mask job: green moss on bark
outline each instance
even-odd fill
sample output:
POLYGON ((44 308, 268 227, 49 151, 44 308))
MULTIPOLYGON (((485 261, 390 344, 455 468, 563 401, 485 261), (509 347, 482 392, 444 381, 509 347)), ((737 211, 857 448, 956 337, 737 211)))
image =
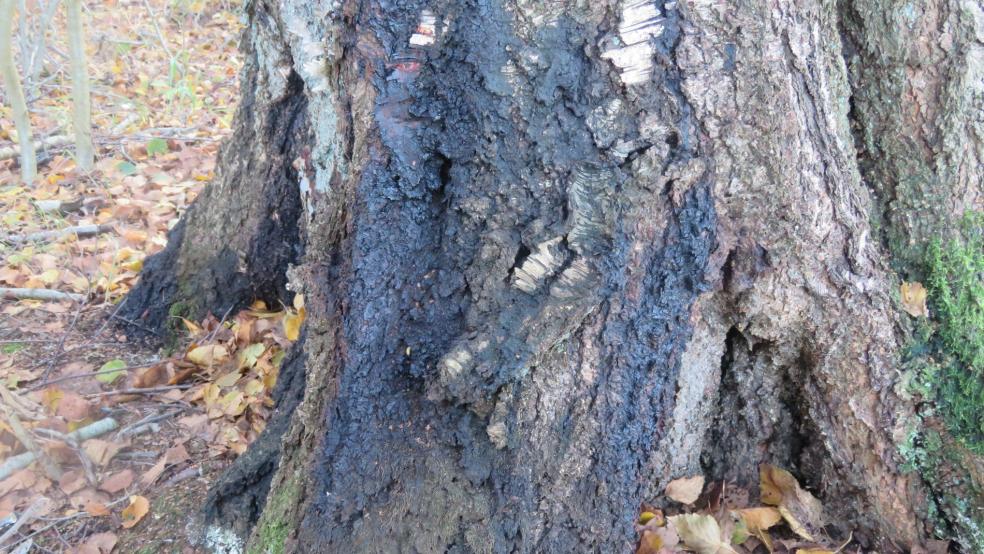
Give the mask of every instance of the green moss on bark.
POLYGON ((280 487, 271 491, 255 531, 247 549, 248 554, 284 554, 286 541, 296 527, 292 518, 300 502, 300 495, 301 489, 299 480, 295 475, 280 487))
POLYGON ((956 237, 948 241, 934 240, 927 251, 928 285, 933 316, 936 321, 935 344, 939 362, 935 391, 942 415, 952 433, 977 454, 984 454, 984 211, 966 216, 956 237))

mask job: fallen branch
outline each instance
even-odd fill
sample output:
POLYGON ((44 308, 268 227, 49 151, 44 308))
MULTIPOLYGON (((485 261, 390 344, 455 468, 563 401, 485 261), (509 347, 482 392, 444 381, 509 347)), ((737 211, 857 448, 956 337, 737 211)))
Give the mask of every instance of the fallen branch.
MULTIPOLYGON (((70 439, 78 441, 84 441, 96 437, 114 430, 119 426, 118 422, 112 418, 105 418, 66 435, 70 439)), ((29 465, 36 459, 34 453, 30 452, 26 452, 19 455, 9 458, 0 465, 0 481, 9 477, 12 473, 29 465)), ((38 429, 39 432, 43 430, 38 429)))
POLYGON ((0 538, 0 546, 16 534, 23 525, 33 522, 49 501, 42 497, 35 500, 22 514, 18 519, 0 538))
POLYGON ((81 302, 86 299, 85 295, 74 293, 69 293, 55 290, 47 289, 17 288, 10 288, 0 287, 0 298, 7 299, 23 300, 27 299, 31 300, 54 301, 66 301, 81 302))
POLYGON ((4 403, 0 403, 0 408, 4 413, 7 423, 14 435, 27 451, 35 455, 35 459, 39 460, 47 476, 53 480, 58 480, 63 473, 55 460, 45 454, 36 443, 31 435, 23 425, 13 410, 4 403))
MULTIPOLYGON (((71 145, 73 141, 71 137, 64 135, 55 135, 33 142, 34 150, 44 150, 58 148, 71 145)), ((21 154, 19 147, 13 146, 0 148, 0 161, 2 161, 16 157, 21 154)))
POLYGON ((135 369, 139 369, 151 367, 162 362, 160 361, 145 364, 141 364, 115 369, 103 370, 69 375, 53 379, 47 380, 31 386, 26 389, 28 393, 45 387, 50 385, 67 381, 97 376, 105 374, 116 373, 126 373, 135 369))
POLYGON ((84 225, 74 226, 56 230, 38 232, 25 235, 13 235, 2 238, 2 241, 15 244, 27 242, 47 241, 69 235, 74 234, 79 238, 86 238, 108 232, 113 230, 113 225, 102 224, 100 225, 84 225))
POLYGON ((106 391, 85 395, 85 398, 89 398, 109 396, 120 395, 142 395, 173 390, 190 388, 193 385, 168 385, 163 386, 144 388, 135 388, 106 391))

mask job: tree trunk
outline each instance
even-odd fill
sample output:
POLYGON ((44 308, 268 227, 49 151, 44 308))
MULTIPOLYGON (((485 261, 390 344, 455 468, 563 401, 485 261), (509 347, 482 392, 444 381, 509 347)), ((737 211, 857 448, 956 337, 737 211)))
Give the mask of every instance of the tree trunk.
POLYGON ((893 2, 809 0, 568 1, 476 0, 463 2, 254 0, 247 4, 243 97, 233 137, 222 152, 220 176, 189 210, 126 303, 127 317, 159 329, 171 314, 194 315, 303 291, 308 311, 304 338, 284 368, 277 413, 264 435, 210 493, 213 544, 229 528, 258 552, 618 552, 631 550, 640 502, 654 500, 670 479, 700 472, 755 488, 761 461, 787 467, 824 501, 832 532, 886 552, 909 550, 942 528, 973 550, 981 471, 976 458, 951 468, 966 492, 964 507, 938 500, 943 483, 904 470, 898 448, 918 420, 915 401, 902 391, 899 362, 908 322, 892 299, 896 269, 918 275, 918 259, 899 238, 943 236, 955 215, 981 206, 983 11, 970 0, 917 0, 900 16, 893 2), (931 211, 907 194, 929 189, 949 203, 931 211), (906 164, 921 164, 932 178, 914 184, 906 164))

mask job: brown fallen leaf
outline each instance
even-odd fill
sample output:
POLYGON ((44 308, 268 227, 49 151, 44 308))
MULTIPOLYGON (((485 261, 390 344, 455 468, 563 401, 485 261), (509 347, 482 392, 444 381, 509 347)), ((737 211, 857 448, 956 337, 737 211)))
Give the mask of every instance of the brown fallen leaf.
POLYGON ((823 527, 823 516, 821 503, 807 491, 802 489, 795 478, 789 472, 768 464, 761 464, 760 469, 760 478, 761 498, 764 503, 775 506, 795 533, 806 540, 814 541, 813 535, 823 527))
POLYGON ((80 421, 85 419, 89 416, 92 407, 89 401, 80 395, 73 392, 66 391, 62 391, 62 397, 58 403, 57 414, 69 421, 80 421))
POLYGON ((737 552, 731 547, 729 538, 725 539, 717 520, 710 515, 692 514, 684 514, 667 518, 674 530, 686 549, 702 554, 724 554, 737 552))
POLYGON ((122 445, 108 441, 97 439, 91 439, 84 442, 82 445, 83 450, 93 462, 100 466, 104 466, 108 464, 117 453, 122 449, 122 445))
POLYGON ((131 469, 126 469, 119 472, 106 479, 99 485, 99 489, 112 494, 119 492, 126 489, 133 483, 134 477, 134 473, 131 469))
POLYGON ((691 477, 675 479, 668 484, 665 491, 666 496, 675 501, 684 504, 693 504, 699 497, 703 489, 705 478, 701 475, 691 477))
POLYGON ((84 488, 87 484, 83 472, 80 470, 71 470, 64 473, 59 480, 59 486, 66 495, 70 495, 84 488))
POLYGON ((929 317, 929 313, 926 301, 927 299, 927 291, 921 283, 917 282, 903 282, 900 287, 900 292, 902 307, 906 312, 915 317, 929 317))
POLYGON ((110 532, 104 532, 91 535, 87 539, 77 550, 77 554, 110 554, 118 541, 117 535, 110 532))
POLYGON ((19 490, 26 490, 32 487, 37 481, 37 475, 31 469, 22 469, 0 482, 0 497, 1 497, 12 491, 19 490))
POLYGON ((147 514, 150 508, 149 502, 144 496, 135 495, 130 497, 130 504, 121 512, 122 523, 122 527, 128 529, 137 525, 147 514))
POLYGON ((103 503, 93 500, 89 500, 82 504, 82 510, 95 517, 100 517, 109 515, 111 510, 103 503))
POLYGON ((165 459, 168 464, 176 464, 188 460, 190 456, 185 448, 182 444, 177 444, 177 445, 167 450, 165 454, 165 459))

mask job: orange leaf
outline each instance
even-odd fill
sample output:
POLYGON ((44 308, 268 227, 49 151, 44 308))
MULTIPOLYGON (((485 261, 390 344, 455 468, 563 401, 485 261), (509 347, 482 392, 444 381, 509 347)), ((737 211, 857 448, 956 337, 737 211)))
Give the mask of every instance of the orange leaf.
POLYGON ((135 495, 130 497, 130 504, 123 510, 121 515, 122 519, 122 527, 128 529, 133 527, 139 523, 147 514, 150 508, 149 502, 144 496, 135 495))

